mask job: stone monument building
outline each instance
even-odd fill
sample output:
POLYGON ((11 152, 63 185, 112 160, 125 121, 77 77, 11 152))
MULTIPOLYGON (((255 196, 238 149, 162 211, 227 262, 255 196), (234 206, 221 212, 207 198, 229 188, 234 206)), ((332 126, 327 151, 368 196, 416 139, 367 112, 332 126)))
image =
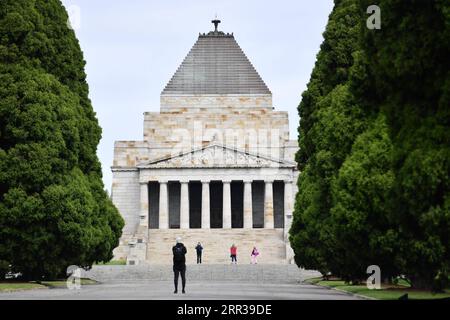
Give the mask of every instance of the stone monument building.
POLYGON ((256 246, 261 253, 259 263, 291 263, 293 255, 287 236, 291 222, 298 171, 293 157, 298 148, 297 140, 289 140, 288 112, 276 111, 272 105, 272 94, 236 41, 234 35, 218 31, 219 20, 214 20, 215 30, 200 36, 161 94, 160 112, 144 112, 143 141, 116 141, 114 149, 112 199, 126 222, 119 247, 114 250, 115 259, 126 259, 127 264, 172 264, 172 248, 177 237, 181 237, 188 250, 187 263, 196 263, 194 246, 200 241, 204 248, 203 263, 229 263, 229 247, 234 243, 238 248, 238 263, 249 263, 252 247, 256 246))

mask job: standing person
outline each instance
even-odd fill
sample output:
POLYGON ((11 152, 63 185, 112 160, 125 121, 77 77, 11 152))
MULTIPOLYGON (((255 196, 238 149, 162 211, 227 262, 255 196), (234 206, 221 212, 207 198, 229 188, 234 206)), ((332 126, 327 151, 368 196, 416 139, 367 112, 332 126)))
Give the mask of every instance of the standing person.
POLYGON ((257 264, 257 257, 259 254, 259 252, 256 247, 253 247, 253 249, 251 255, 251 263, 253 264, 257 264))
POLYGON ((184 295, 185 291, 186 280, 185 276, 186 270, 186 266, 185 262, 186 262, 185 256, 187 252, 187 250, 183 243, 181 242, 181 238, 177 237, 176 241, 176 245, 172 247, 173 255, 173 261, 174 281, 175 289, 174 294, 178 293, 178 278, 181 273, 182 285, 182 292, 184 295))
POLYGON ((202 262, 202 254, 203 248, 200 242, 199 241, 196 247, 195 247, 197 255, 197 264, 201 264, 202 262))
POLYGON ((232 244, 231 249, 230 247, 230 251, 231 263, 235 262, 233 263, 237 264, 237 247, 234 245, 236 244, 232 244))

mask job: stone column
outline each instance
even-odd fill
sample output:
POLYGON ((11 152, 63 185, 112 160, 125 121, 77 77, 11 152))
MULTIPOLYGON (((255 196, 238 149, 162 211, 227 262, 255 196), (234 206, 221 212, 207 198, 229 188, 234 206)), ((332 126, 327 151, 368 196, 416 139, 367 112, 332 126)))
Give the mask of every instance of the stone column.
POLYGON ((159 201, 159 229, 168 229, 169 227, 169 223, 168 202, 168 182, 166 181, 159 181, 160 188, 159 201))
POLYGON ((293 203, 292 180, 286 180, 284 187, 284 236, 286 247, 286 261, 289 263, 293 263, 294 259, 294 252, 290 245, 289 240, 289 231, 292 223, 293 211, 293 203))
POLYGON ((293 208, 292 187, 292 181, 288 180, 285 181, 284 190, 284 227, 287 232, 290 227, 290 224, 292 220, 293 208))
POLYGON ((201 216, 202 214, 201 221, 201 228, 204 229, 209 229, 210 227, 210 192, 209 181, 202 181, 202 199, 201 216))
POLYGON ((144 226, 148 227, 149 220, 149 206, 148 199, 149 201, 148 188, 148 182, 147 182, 140 183, 140 226, 144 226))
POLYGON ((249 229, 253 228, 253 224, 252 199, 252 181, 250 180, 248 181, 244 181, 244 191, 243 212, 243 216, 244 214, 243 221, 243 226, 245 229, 249 229))
POLYGON ((231 229, 232 225, 231 212, 231 181, 229 180, 224 180, 223 183, 223 229, 231 229))
POLYGON ((180 200, 180 228, 183 229, 188 229, 190 228, 189 219, 189 182, 187 181, 180 181, 181 185, 180 200))
POLYGON ((264 210, 264 228, 274 228, 274 219, 273 198, 273 180, 266 180, 265 183, 265 189, 264 210))

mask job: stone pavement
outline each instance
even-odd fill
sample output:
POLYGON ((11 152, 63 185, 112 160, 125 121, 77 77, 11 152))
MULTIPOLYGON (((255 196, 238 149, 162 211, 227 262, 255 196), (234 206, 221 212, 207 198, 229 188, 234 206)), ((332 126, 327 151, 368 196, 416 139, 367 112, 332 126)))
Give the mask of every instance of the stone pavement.
MULTIPOLYGON (((247 263, 245 264, 219 264, 213 265, 199 264, 188 264, 186 274, 188 279, 192 281, 237 281, 265 283, 297 283, 309 278, 322 276, 319 272, 315 271, 300 269, 295 264, 284 264, 280 265, 262 264, 252 265, 247 263)), ((173 277, 172 265, 138 265, 134 266, 130 265, 108 265, 106 266, 94 266, 90 271, 82 273, 82 277, 90 278, 102 282, 110 280, 140 280, 171 281, 173 277)))
POLYGON ((173 281, 139 281, 135 280, 117 281, 112 280, 101 284, 82 286, 81 290, 71 290, 64 288, 40 290, 34 290, 6 293, 0 293, 0 300, 43 300, 111 300, 165 300, 177 299, 200 300, 280 300, 288 299, 301 300, 342 300, 359 299, 354 296, 330 289, 306 284, 277 284, 271 283, 267 284, 259 283, 191 281, 187 283, 186 294, 173 294, 173 281))
POLYGON ((188 266, 186 294, 173 294, 172 274, 169 266, 157 268, 145 266, 97 266, 91 271, 85 274, 102 282, 99 284, 82 286, 81 290, 71 290, 63 288, 0 293, 0 300, 25 299, 31 299, 76 300, 80 299, 95 300, 107 299, 134 300, 184 299, 195 300, 232 300, 280 300, 284 299, 307 300, 338 300, 359 299, 352 295, 330 289, 303 283, 304 279, 317 276, 317 272, 301 270, 292 265, 265 266, 261 265, 249 265, 213 266, 188 266))

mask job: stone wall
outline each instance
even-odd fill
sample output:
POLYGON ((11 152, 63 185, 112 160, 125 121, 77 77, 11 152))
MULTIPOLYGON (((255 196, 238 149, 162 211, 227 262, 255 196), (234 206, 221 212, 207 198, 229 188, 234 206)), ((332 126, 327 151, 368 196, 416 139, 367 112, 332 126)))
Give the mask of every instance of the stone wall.
POLYGON ((213 110, 204 108, 194 111, 187 108, 179 111, 156 113, 145 113, 144 126, 144 139, 151 147, 148 155, 150 159, 169 157, 181 152, 185 152, 203 147, 212 143, 216 143, 251 152, 278 158, 284 158, 283 147, 288 140, 289 136, 288 114, 284 112, 276 112, 265 109, 224 108, 213 110))
POLYGON ((120 212, 125 221, 125 226, 122 233, 131 235, 135 233, 139 224, 140 196, 139 173, 137 169, 133 171, 117 171, 113 172, 112 187, 112 201, 120 212))
POLYGON ((143 141, 116 141, 114 151, 113 167, 134 167, 139 163, 154 159, 170 157, 180 153, 203 147, 213 143, 218 143, 257 154, 264 155, 274 158, 293 160, 297 147, 297 143, 289 140, 289 130, 288 113, 283 111, 273 111, 271 95, 250 95, 246 96, 228 95, 224 96, 161 96, 161 112, 145 112, 144 118, 143 141))
POLYGON ((268 94, 235 95, 230 94, 216 95, 166 95, 162 94, 160 98, 161 112, 174 111, 184 108, 196 109, 201 108, 207 108, 209 109, 233 107, 256 108, 263 108, 272 109, 272 95, 268 94))
POLYGON ((113 167, 119 166, 122 167, 127 167, 129 168, 134 167, 141 161, 148 160, 149 147, 147 141, 116 141, 114 145, 114 152, 113 167))

